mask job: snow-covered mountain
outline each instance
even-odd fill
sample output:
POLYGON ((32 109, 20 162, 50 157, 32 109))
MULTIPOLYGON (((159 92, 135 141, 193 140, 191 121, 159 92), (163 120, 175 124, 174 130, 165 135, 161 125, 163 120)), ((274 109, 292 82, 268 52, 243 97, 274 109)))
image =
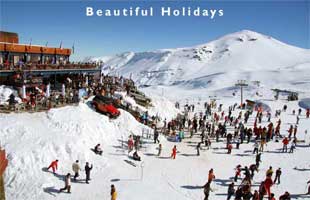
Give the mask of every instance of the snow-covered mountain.
POLYGON ((135 52, 128 52, 112 56, 108 56, 95 58, 91 58, 92 61, 103 61, 105 64, 105 72, 114 74, 119 74, 128 77, 132 74, 132 78, 141 85, 178 85, 188 89, 207 88, 220 89, 233 86, 238 79, 244 79, 253 81, 258 80, 266 84, 277 84, 298 85, 302 87, 306 84, 310 84, 310 50, 298 48, 281 42, 271 37, 247 30, 229 34, 208 43, 192 47, 172 49, 166 49, 154 51, 134 53, 135 52), (265 75, 270 73, 270 77, 265 75))

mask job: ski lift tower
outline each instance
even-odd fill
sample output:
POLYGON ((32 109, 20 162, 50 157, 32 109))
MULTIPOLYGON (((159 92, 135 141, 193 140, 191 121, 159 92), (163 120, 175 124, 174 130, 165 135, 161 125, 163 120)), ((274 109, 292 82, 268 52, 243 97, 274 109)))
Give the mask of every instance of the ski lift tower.
POLYGON ((242 107, 243 101, 243 88, 248 86, 248 83, 247 85, 246 80, 238 80, 236 84, 234 85, 240 87, 241 93, 241 102, 240 106, 242 107))

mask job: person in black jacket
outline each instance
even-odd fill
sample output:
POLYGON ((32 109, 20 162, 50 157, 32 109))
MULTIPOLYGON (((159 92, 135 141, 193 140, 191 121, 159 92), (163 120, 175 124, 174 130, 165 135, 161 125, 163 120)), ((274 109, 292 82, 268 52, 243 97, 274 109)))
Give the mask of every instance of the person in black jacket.
POLYGON ((287 192, 286 192, 278 198, 280 199, 278 200, 291 200, 290 194, 287 192))
POLYGON ((234 195, 235 191, 234 187, 234 183, 233 181, 230 185, 229 183, 228 190, 227 200, 231 200, 229 199, 234 195))
POLYGON ((278 168, 276 171, 276 175, 274 181, 275 184, 278 179, 278 184, 280 184, 280 177, 282 173, 281 168, 278 168))
POLYGON ((92 170, 93 166, 92 164, 90 168, 88 161, 87 163, 86 161, 85 169, 86 177, 86 183, 89 184, 89 182, 87 181, 91 180, 90 177, 90 171, 92 170))

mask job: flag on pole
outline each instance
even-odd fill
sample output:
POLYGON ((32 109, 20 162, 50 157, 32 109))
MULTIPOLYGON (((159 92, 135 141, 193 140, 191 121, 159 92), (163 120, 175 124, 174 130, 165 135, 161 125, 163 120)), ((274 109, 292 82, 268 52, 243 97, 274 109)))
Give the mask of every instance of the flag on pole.
POLYGON ((62 40, 60 43, 60 47, 59 47, 61 50, 62 46, 62 40))
POLYGON ((74 54, 75 48, 74 44, 75 46, 75 43, 73 43, 72 48, 72 54, 74 54))
POLYGON ((48 43, 48 41, 47 41, 45 46, 47 47, 48 43))
POLYGON ((33 45, 32 44, 32 39, 31 37, 29 46, 33 45))

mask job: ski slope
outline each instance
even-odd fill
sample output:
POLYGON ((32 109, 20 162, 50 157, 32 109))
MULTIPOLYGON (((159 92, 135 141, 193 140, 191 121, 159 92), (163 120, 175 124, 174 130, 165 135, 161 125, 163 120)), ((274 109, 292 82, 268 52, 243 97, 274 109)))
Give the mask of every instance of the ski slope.
POLYGON ((264 85, 273 85, 273 87, 284 86, 290 88, 302 89, 310 86, 310 50, 298 48, 279 41, 269 36, 247 30, 229 34, 210 42, 192 47, 179 48, 175 49, 165 49, 147 52, 128 52, 112 56, 107 56, 91 58, 91 61, 101 61, 105 63, 103 68, 105 73, 118 74, 128 77, 132 77, 138 84, 156 86, 160 85, 167 86, 177 86, 191 90, 200 88, 218 90, 232 86, 237 80, 260 81, 264 85))

